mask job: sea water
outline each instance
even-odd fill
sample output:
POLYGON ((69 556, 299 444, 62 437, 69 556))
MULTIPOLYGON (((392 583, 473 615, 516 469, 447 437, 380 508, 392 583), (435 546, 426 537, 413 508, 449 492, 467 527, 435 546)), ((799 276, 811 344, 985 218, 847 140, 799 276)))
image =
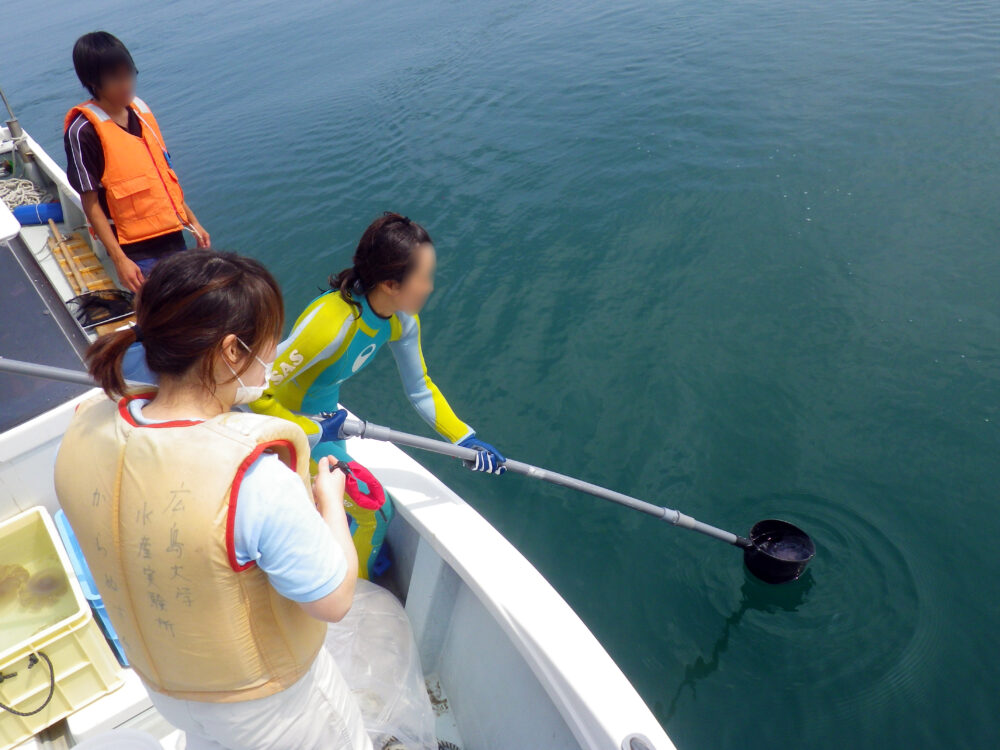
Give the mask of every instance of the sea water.
MULTIPOLYGON (((746 576, 737 550, 624 509, 519 476, 479 477, 443 457, 421 457, 531 560, 591 627, 681 749, 800 745, 812 748, 987 748, 999 737, 997 478, 1000 473, 1000 221, 1000 4, 993 0, 714 1, 526 2, 343 2, 147 3, 45 1, 6 15, 1 83, 28 131, 61 162, 63 113, 86 95, 73 76, 69 50, 79 33, 103 27, 123 38, 137 61, 139 93, 157 114, 188 200, 216 244, 263 259, 280 280, 291 320, 349 260, 363 229, 381 210, 395 209, 426 225, 439 251, 436 290, 421 317, 428 371, 460 416, 507 455, 603 484, 743 534, 761 518, 784 518, 810 533, 818 550, 802 580, 770 588, 746 576)), ((342 390, 345 402, 363 418, 426 434, 386 353, 342 390)))

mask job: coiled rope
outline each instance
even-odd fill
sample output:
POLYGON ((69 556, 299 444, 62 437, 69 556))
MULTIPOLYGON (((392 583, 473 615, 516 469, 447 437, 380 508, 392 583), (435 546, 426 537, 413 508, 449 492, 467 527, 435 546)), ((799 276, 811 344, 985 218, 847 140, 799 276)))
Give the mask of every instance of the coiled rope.
POLYGON ((46 191, 39 189, 34 183, 27 179, 13 177, 5 179, 0 179, 0 200, 11 210, 24 205, 33 205, 43 202, 46 196, 46 191))

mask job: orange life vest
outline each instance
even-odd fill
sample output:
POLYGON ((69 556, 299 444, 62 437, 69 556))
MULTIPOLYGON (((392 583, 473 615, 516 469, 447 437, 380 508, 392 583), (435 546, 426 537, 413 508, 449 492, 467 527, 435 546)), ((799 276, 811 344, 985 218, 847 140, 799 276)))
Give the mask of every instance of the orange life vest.
POLYGON ((64 132, 79 113, 85 116, 94 126, 103 148, 105 165, 101 181, 107 193, 108 208, 116 228, 119 242, 123 244, 133 243, 179 230, 191 221, 184 210, 184 197, 177 176, 167 161, 165 144, 156 120, 148 106, 137 96, 130 105, 139 117, 142 135, 137 137, 124 130, 91 99, 68 110, 64 124, 64 132))

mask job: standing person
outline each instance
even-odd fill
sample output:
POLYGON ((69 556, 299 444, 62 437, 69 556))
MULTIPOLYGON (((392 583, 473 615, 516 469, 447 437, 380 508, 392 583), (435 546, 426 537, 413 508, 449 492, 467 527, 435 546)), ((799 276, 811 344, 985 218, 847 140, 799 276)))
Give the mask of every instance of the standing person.
POLYGON ((93 98, 69 109, 64 122, 64 143, 69 183, 80 193, 83 210, 95 234, 108 251, 123 286, 135 293, 158 260, 185 249, 184 227, 194 234, 198 248, 209 247, 210 237, 198 221, 185 199, 156 119, 145 102, 135 96, 136 65, 124 44, 108 32, 98 31, 82 35, 73 46, 73 61, 78 78, 93 98))
POLYGON ((338 433, 345 411, 318 422, 304 415, 337 410, 341 384, 369 364, 383 344, 387 344, 395 357, 407 396, 420 415, 447 440, 480 451, 468 468, 499 475, 505 473, 504 456, 493 446, 477 438, 475 430, 459 419, 428 374, 421 348, 419 313, 432 291, 436 256, 431 238, 423 227, 400 214, 387 212, 369 225, 358 243, 352 266, 329 278, 330 289, 311 303, 298 318, 290 335, 279 345, 270 384, 262 399, 250 405, 254 411, 295 421, 308 434, 314 457, 331 453, 350 465, 348 511, 359 525, 354 536, 361 560, 361 576, 367 578, 391 516, 391 503, 375 478, 349 456, 338 433))
POLYGON ((106 393, 80 405, 67 430, 56 459, 55 482, 59 502, 74 528, 129 661, 149 690, 153 704, 171 723, 187 732, 187 748, 254 750, 269 748, 372 750, 356 702, 324 643, 328 622, 339 622, 351 607, 357 576, 357 557, 342 502, 345 476, 322 457, 315 481, 310 484, 308 442, 299 427, 285 420, 230 410, 261 396, 283 323, 283 302, 275 280, 260 263, 236 255, 209 251, 172 255, 154 269, 137 297, 137 326, 99 338, 87 352, 88 369, 106 393), (140 337, 160 387, 141 393, 127 393, 120 366, 126 349, 140 337))

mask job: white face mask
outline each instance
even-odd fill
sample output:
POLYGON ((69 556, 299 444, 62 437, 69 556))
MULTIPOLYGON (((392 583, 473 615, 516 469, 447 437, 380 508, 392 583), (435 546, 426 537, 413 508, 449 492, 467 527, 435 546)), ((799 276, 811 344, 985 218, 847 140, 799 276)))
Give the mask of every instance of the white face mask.
MULTIPOLYGON (((268 364, 255 355, 255 359, 264 368, 264 383, 259 386, 249 386, 245 385, 241 378, 227 361, 227 366, 236 378, 239 384, 236 391, 234 401, 234 405, 240 405, 249 404, 261 398, 269 384, 271 371, 274 362, 268 364)), ((237 340, 248 352, 252 351, 241 339, 237 338, 237 340)))

